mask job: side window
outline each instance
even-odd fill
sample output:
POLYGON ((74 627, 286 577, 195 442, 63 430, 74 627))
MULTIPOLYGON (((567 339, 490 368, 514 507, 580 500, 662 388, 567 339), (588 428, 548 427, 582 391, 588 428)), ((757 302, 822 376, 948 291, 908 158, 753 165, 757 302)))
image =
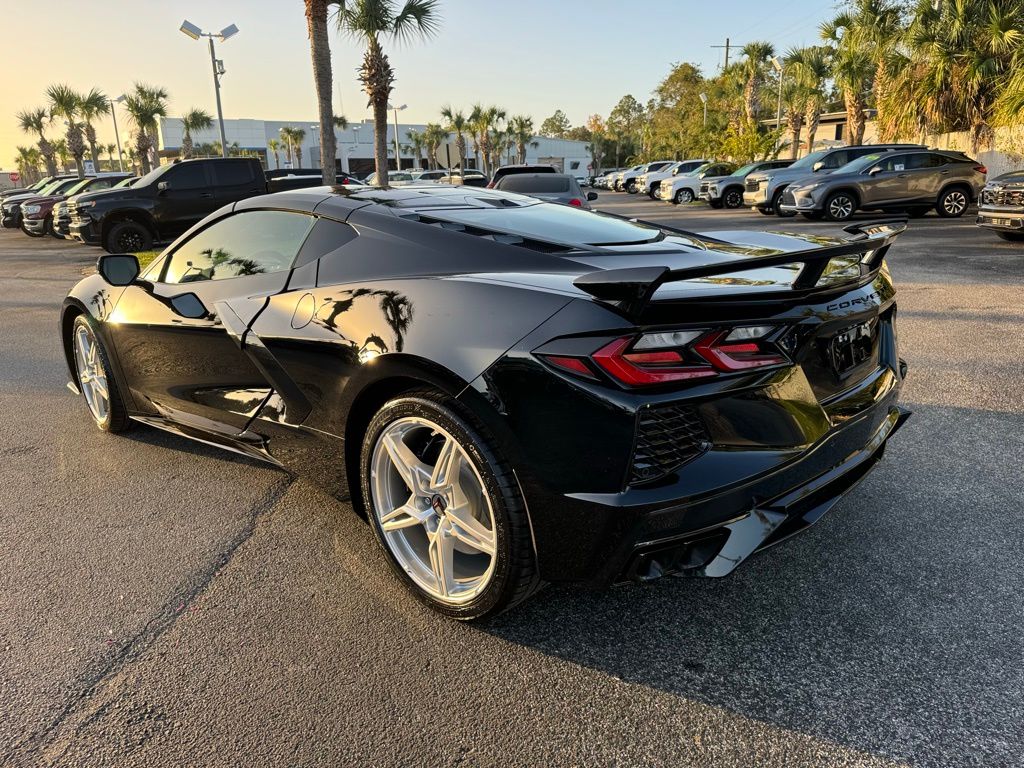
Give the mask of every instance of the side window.
POLYGON ((908 160, 908 156, 900 154, 890 154, 881 159, 877 165, 881 167, 884 172, 901 172, 907 169, 908 160))
POLYGON ((826 156, 823 160, 823 168, 831 170, 838 168, 844 165, 852 159, 848 151, 836 151, 826 156))
POLYGON ((178 247, 169 258, 163 282, 171 284, 226 279, 288 270, 314 222, 313 218, 305 214, 279 211, 244 211, 220 220, 199 232, 178 247))
POLYGON ((204 188, 208 185, 204 168, 201 163, 185 163, 171 169, 166 173, 162 180, 167 181, 175 191, 204 188))
POLYGON ((933 153, 921 153, 908 156, 907 161, 907 169, 925 169, 941 167, 949 163, 949 158, 933 153))
POLYGON ((356 232, 351 226, 331 219, 322 218, 317 220, 312 230, 302 246, 295 263, 296 268, 303 266, 345 245, 357 236, 356 232))
POLYGON ((211 163, 216 186, 238 186, 250 183, 253 179, 252 164, 247 161, 227 160, 211 163))
POLYGON ((88 191, 96 191, 109 188, 111 185, 111 181, 108 179, 100 179, 88 186, 88 191))

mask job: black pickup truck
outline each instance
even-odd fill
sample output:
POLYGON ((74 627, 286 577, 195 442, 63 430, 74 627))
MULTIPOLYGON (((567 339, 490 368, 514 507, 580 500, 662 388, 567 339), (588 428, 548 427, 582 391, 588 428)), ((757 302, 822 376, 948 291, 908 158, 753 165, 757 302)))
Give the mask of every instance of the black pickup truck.
POLYGON ((69 236, 79 242, 102 246, 110 253, 127 253, 148 250, 154 243, 170 241, 210 213, 225 205, 253 196, 295 188, 319 186, 323 183, 319 175, 286 176, 268 179, 258 158, 213 158, 181 161, 158 167, 129 187, 82 194, 67 205, 70 218, 69 236))

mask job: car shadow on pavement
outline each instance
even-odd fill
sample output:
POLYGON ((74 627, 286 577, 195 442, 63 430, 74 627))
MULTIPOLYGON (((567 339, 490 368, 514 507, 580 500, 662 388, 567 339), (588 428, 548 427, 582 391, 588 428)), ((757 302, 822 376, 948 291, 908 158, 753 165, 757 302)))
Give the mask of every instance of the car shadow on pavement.
POLYGON ((890 447, 887 460, 810 531, 754 557, 725 579, 670 579, 595 593, 553 586, 522 607, 493 621, 485 631, 624 680, 729 709, 742 715, 880 755, 911 760, 916 765, 1009 765, 1024 754, 1024 731, 1019 725, 1024 706, 1024 614, 1019 553, 1024 543, 1019 517, 1022 486, 1018 468, 1024 449, 1020 415, 918 405, 913 420, 890 447))

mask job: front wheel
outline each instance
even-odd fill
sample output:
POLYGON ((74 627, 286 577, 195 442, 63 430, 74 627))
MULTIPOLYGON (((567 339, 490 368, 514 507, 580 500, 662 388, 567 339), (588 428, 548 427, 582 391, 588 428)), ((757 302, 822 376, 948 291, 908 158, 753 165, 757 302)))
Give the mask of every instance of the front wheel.
POLYGON ((21 225, 21 229, 24 234, 30 237, 36 238, 43 237, 44 234, 46 234, 46 227, 44 223, 44 232, 34 232, 28 228, 25 224, 23 219, 21 225))
POLYGON ((856 209, 856 202, 849 193, 843 192, 837 192, 832 195, 826 200, 824 208, 824 213, 826 220, 838 222, 847 220, 852 216, 856 209))
POLYGON ((729 189, 725 194, 722 201, 726 209, 739 209, 743 204, 743 192, 737 189, 729 189))
POLYGON ((690 189, 684 188, 677 191, 673 199, 676 204, 686 204, 691 202, 695 199, 693 193, 690 189))
POLYGON ((111 227, 104 241, 104 246, 108 253, 134 253, 149 250, 153 242, 152 233, 143 225, 135 221, 127 220, 118 222, 111 227))
POLYGON ((954 187, 944 191, 939 197, 936 207, 936 211, 940 217, 949 218, 958 218, 964 214, 969 204, 969 199, 967 194, 961 187, 954 187))
POLYGON ((636 182, 632 180, 625 185, 625 191, 630 194, 636 193, 636 182))
POLYGON ((97 426, 102 430, 114 433, 128 430, 132 423, 128 417, 126 408, 112 374, 108 356, 96 333, 92 322, 84 315, 79 315, 74 321, 70 339, 79 389, 97 426))
POLYGON ((651 186, 648 192, 648 195, 652 200, 657 198, 658 185, 656 184, 651 186))
POLYGON ((375 415, 365 433, 361 454, 361 486, 371 526, 396 575, 422 601, 440 613, 459 620, 475 620, 492 616, 527 598, 539 585, 526 508, 511 468, 500 456, 498 449, 457 402, 432 391, 417 391, 390 401, 375 415))

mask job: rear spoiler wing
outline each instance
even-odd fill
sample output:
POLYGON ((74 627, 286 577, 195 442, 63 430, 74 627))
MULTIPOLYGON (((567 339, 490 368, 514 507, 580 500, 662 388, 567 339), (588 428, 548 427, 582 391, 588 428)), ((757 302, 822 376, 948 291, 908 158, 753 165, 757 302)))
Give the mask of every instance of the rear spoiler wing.
MULTIPOLYGON (((889 246, 907 227, 907 217, 900 217, 850 225, 844 229, 851 237, 836 245, 758 257, 747 257, 710 264, 701 264, 675 269, 662 266, 652 266, 607 270, 585 274, 574 280, 574 286, 602 301, 614 303, 629 316, 638 316, 650 302, 658 288, 666 283, 735 273, 791 264, 803 264, 791 286, 794 291, 810 291, 816 287, 830 261, 834 258, 858 254, 868 254, 862 259, 860 274, 853 282, 863 282, 873 277, 880 269, 889 246)), ((677 231, 663 225, 652 224, 662 230, 677 231)), ((694 233, 684 232, 693 238, 694 233)))

